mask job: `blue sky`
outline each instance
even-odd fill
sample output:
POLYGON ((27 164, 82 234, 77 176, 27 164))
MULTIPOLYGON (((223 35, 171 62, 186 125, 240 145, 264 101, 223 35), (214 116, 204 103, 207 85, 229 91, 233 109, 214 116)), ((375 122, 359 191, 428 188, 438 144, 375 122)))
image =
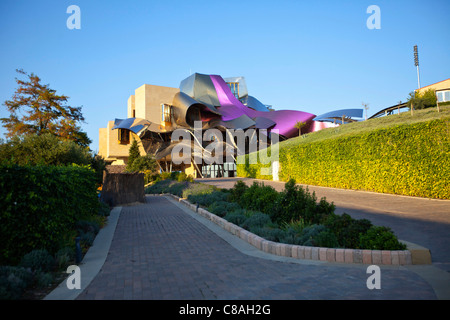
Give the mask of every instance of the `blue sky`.
MULTIPOLYGON (((17 67, 36 74, 60 94, 70 96, 69 105, 82 106, 86 121, 82 126, 92 140, 91 149, 98 150, 98 128, 105 127, 108 120, 126 117, 127 100, 134 90, 145 83, 175 87, 192 72, 246 77, 249 94, 277 109, 291 109, 305 111, 318 115, 332 110, 344 108, 362 108, 362 101, 369 104, 368 116, 384 108, 406 100, 409 93, 417 88, 417 76, 413 58, 413 46, 418 45, 422 87, 450 77, 450 0, 410 1, 362 1, 269 1, 259 0, 195 1, 93 1, 42 1, 0 0, 0 103, 11 98, 17 86, 15 80, 17 67), (65 24, 70 15, 66 11, 69 5, 79 5, 81 12, 81 30, 69 30, 65 24), (372 14, 365 12, 370 5, 377 5, 381 11, 381 29, 368 29, 365 22, 372 14)), ((8 116, 3 104, 0 109, 0 117, 8 116)), ((0 128, 1 137, 6 130, 0 128)))

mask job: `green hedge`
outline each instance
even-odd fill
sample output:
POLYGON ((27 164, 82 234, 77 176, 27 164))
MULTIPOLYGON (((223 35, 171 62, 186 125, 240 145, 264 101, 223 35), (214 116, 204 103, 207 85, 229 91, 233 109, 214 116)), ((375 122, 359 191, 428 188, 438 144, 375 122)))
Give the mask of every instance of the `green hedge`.
MULTIPOLYGON (((365 190, 369 191, 435 198, 450 199, 450 118, 435 120, 373 130, 373 131, 308 143, 301 143, 283 148, 281 144, 279 155, 280 167, 280 180, 287 181, 291 178, 295 179, 297 183, 330 187, 365 190)), ((237 164, 238 176, 258 178, 272 178, 258 175, 262 164, 248 164, 248 154, 246 164, 237 164)))
POLYGON ((52 253, 56 252, 64 243, 68 241, 67 237, 74 232, 76 221, 85 219, 98 212, 99 208, 95 171, 86 167, 76 166, 21 166, 14 164, 2 164, 0 168, 0 235, 1 239, 0 256, 0 264, 16 264, 22 256, 34 249, 45 249, 52 253))

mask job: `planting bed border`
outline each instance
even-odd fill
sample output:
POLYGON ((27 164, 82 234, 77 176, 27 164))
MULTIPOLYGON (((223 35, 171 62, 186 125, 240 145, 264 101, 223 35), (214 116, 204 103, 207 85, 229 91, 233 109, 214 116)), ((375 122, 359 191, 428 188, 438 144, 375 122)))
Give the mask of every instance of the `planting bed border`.
POLYGON ((285 244, 267 240, 212 213, 203 208, 191 203, 186 199, 177 196, 172 194, 147 194, 155 196, 169 196, 180 203, 234 235, 245 241, 260 250, 264 252, 280 256, 302 259, 324 261, 338 263, 386 265, 410 265, 431 264, 431 254, 429 249, 404 241, 400 241, 407 245, 407 250, 375 250, 353 249, 334 248, 303 246, 299 245, 285 244))

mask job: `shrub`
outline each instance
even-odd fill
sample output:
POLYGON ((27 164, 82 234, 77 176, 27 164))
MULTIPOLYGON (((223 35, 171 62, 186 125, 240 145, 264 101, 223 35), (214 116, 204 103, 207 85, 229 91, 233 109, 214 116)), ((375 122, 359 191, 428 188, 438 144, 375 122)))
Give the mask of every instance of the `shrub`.
POLYGON ((326 230, 321 232, 316 236, 312 238, 314 245, 314 246, 321 247, 335 248, 339 247, 339 244, 337 239, 335 235, 332 231, 328 230, 326 230))
POLYGON ((208 206, 208 211, 217 215, 221 217, 223 217, 229 212, 231 212, 240 209, 239 205, 238 204, 233 202, 220 201, 216 201, 212 203, 212 204, 208 206))
POLYGON ((245 214, 245 211, 242 209, 238 209, 227 213, 224 218, 225 219, 229 222, 234 224, 240 226, 246 221, 247 217, 245 214))
POLYGON ((323 197, 318 204, 315 193, 309 193, 308 189, 305 189, 295 184, 295 180, 291 179, 285 184, 285 187, 281 193, 271 213, 272 220, 280 224, 289 221, 302 219, 308 224, 317 224, 322 222, 329 214, 333 213, 335 208, 334 204, 327 202, 323 197))
POLYGON ((36 284, 38 288, 43 288, 48 287, 53 283, 54 279, 52 273, 48 272, 38 272, 35 277, 36 279, 36 284))
POLYGON ((232 189, 230 189, 231 196, 230 197, 230 201, 233 201, 239 203, 242 195, 247 191, 248 187, 243 181, 240 180, 236 182, 232 189))
POLYGON ((21 298, 26 288, 30 287, 33 282, 33 275, 31 271, 26 269, 22 267, 12 266, 0 266, 0 300, 16 300, 21 298))
POLYGON ((326 232, 327 230, 326 226, 314 224, 314 225, 309 226, 304 228, 299 238, 300 239, 300 243, 306 246, 316 246, 316 244, 315 240, 321 232, 326 232))
POLYGON ((29 268, 33 271, 40 272, 47 272, 53 270, 54 266, 55 266, 55 262, 54 258, 50 255, 48 251, 44 249, 36 249, 24 255, 20 262, 20 266, 25 268, 29 268))
POLYGON ((74 248, 70 247, 64 247, 59 250, 58 251, 55 256, 55 261, 58 270, 64 270, 75 261, 75 252, 74 248))
POLYGON ((45 166, 20 166, 13 164, 2 164, 0 168, 0 187, 2 191, 0 195, 0 233, 4 239, 0 248, 0 264, 17 264, 24 255, 34 249, 44 248, 53 254, 59 249, 59 245, 65 241, 65 237, 73 228, 76 221, 80 219, 86 219, 98 213, 100 206, 97 193, 96 176, 94 170, 84 167, 75 166, 67 167, 45 166))
POLYGON ((265 226, 269 226, 272 222, 269 215, 265 214, 261 212, 253 212, 245 221, 242 225, 242 227, 248 230, 253 230, 264 227, 265 226))
POLYGON ((344 213, 341 215, 335 215, 337 214, 330 215, 324 224, 333 232, 336 237, 340 247, 347 248, 359 248, 360 242, 360 238, 361 234, 365 234, 373 224, 368 219, 352 219, 349 214, 344 213))
POLYGON ((366 233, 360 236, 360 248, 374 250, 404 250, 407 248, 406 245, 398 241, 398 240, 390 228, 382 226, 372 226, 366 233))
POLYGON ((100 228, 100 226, 98 222, 90 220, 80 220, 76 222, 76 227, 79 233, 87 233, 89 232, 94 234, 95 235, 99 232, 100 228))
POLYGON ((208 193, 202 193, 202 190, 200 193, 194 194, 190 194, 187 198, 190 202, 199 204, 200 205, 205 207, 209 207, 211 205, 216 202, 228 202, 228 194, 223 192, 217 191, 213 191, 210 189, 205 189, 203 190, 207 190, 208 193))
POLYGON ((265 186, 262 182, 261 184, 255 181, 241 196, 238 202, 241 207, 251 210, 255 210, 270 214, 272 212, 277 201, 279 194, 274 188, 270 186, 265 186))
POLYGON ((256 227, 252 229, 252 232, 260 236, 265 239, 270 241, 279 242, 283 239, 284 239, 285 235, 284 231, 278 228, 268 227, 270 226, 265 226, 263 227, 256 227))
POLYGON ((30 165, 50 165, 63 166, 70 165, 74 163, 80 165, 88 165, 100 159, 93 159, 88 149, 81 146, 72 141, 60 139, 54 135, 49 133, 40 135, 29 135, 22 137, 15 136, 9 141, 0 145, 0 162, 8 162, 23 166, 30 165))
POLYGON ((182 172, 178 174, 177 181, 180 182, 186 181, 190 182, 193 182, 193 177, 190 175, 186 175, 186 173, 182 172))
POLYGON ((184 190, 183 191, 183 198, 188 198, 188 200, 190 196, 201 196, 217 192, 219 190, 214 186, 198 183, 190 183, 188 187, 184 190))

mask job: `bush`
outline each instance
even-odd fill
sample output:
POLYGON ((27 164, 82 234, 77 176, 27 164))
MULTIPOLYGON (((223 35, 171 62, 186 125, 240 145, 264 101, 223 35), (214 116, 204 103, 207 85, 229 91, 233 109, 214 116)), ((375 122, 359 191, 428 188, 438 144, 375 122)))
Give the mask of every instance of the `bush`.
POLYGON ((328 230, 327 230, 320 232, 318 235, 311 239, 314 244, 314 246, 319 247, 336 248, 340 247, 337 239, 335 235, 332 231, 328 230))
POLYGON ((382 226, 372 226, 366 233, 360 236, 360 248, 368 249, 373 250, 404 250, 408 247, 406 245, 398 241, 398 240, 390 228, 382 226))
POLYGON ((338 242, 340 247, 347 248, 359 248, 360 244, 360 238, 361 234, 365 234, 373 224, 368 219, 359 219, 359 220, 351 218, 349 214, 344 213, 341 215, 335 215, 337 214, 330 215, 324 224, 334 233, 338 242))
POLYGON ((55 266, 55 262, 54 258, 50 255, 48 251, 44 249, 36 249, 24 255, 20 262, 20 266, 24 268, 29 268, 33 271, 40 272, 48 272, 53 270, 55 266))
POLYGON ((196 203, 204 207, 208 207, 211 205, 216 202, 228 202, 228 194, 220 191, 213 191, 210 189, 206 189, 201 188, 194 194, 190 193, 187 197, 188 201, 193 202, 191 203, 196 203), (204 190, 205 190, 209 193, 203 193, 204 190))
POLYGON ((191 175, 187 175, 183 172, 180 172, 177 178, 178 183, 179 182, 187 181, 189 182, 193 182, 193 177, 191 175))
POLYGON ((0 163, 5 162, 14 163, 21 166, 32 165, 48 165, 63 166, 70 165, 74 163, 80 165, 88 165, 95 161, 87 148, 81 146, 72 141, 59 139, 58 137, 52 134, 43 134, 41 135, 28 135, 22 138, 17 136, 13 137, 10 141, 0 145, 0 163))
POLYGON ((84 167, 75 166, 67 167, 45 166, 20 166, 13 164, 2 164, 0 168, 0 187, 2 191, 0 195, 0 233, 4 239, 0 248, 0 264, 17 264, 24 255, 34 249, 46 248, 52 255, 59 249, 59 245, 65 241, 66 236, 74 227, 76 220, 85 219, 98 214, 100 206, 97 193, 96 176, 94 170, 84 167))
POLYGON ((38 272, 35 276, 36 280, 36 284, 38 288, 43 288, 48 287, 53 283, 54 279, 53 274, 49 272, 38 272))
POLYGON ((319 225, 315 224, 304 228, 300 236, 299 237, 300 243, 306 246, 316 246, 316 242, 318 242, 314 240, 317 239, 319 234, 328 230, 325 225, 319 225))
POLYGON ((243 209, 238 209, 227 213, 224 218, 225 219, 229 222, 234 224, 238 226, 241 226, 247 218, 243 209))
POLYGON ((58 251, 55 256, 55 262, 58 270, 64 270, 70 265, 74 263, 75 259, 75 252, 74 248, 70 247, 64 247, 59 250, 58 251))
POLYGON ((33 275, 31 271, 26 269, 22 267, 10 266, 0 266, 0 300, 16 300, 21 298, 26 288, 30 287, 33 282, 33 275))
POLYGON ((250 231, 255 230, 262 227, 271 225, 273 223, 272 222, 269 215, 261 212, 252 212, 242 225, 242 227, 250 231))
POLYGON ((215 202, 208 206, 208 211, 209 211, 220 217, 224 217, 227 213, 240 209, 239 205, 236 203, 224 201, 215 201, 215 202))
POLYGON ((240 203, 241 196, 247 191, 248 187, 244 182, 239 180, 239 181, 236 182, 232 189, 230 189, 230 195, 231 193, 230 200, 235 202, 240 203))
POLYGON ((183 191, 183 198, 189 198, 189 196, 200 196, 210 194, 219 191, 215 186, 197 183, 190 183, 188 187, 184 190, 183 191))
MULTIPOLYGON (((245 191, 240 197, 238 204, 242 207, 246 209, 260 211, 268 214, 272 212, 275 206, 279 196, 279 194, 274 188, 270 186, 265 186, 262 182, 261 184, 255 181, 250 187, 245 190, 245 191)), ((233 192, 230 193, 233 195, 233 192)))
POLYGON ((327 202, 323 197, 318 204, 315 193, 310 194, 306 188, 306 190, 295 184, 295 180, 291 179, 285 184, 284 190, 281 193, 271 213, 271 216, 273 221, 281 224, 290 221, 302 219, 308 224, 320 224, 326 217, 334 212, 335 208, 334 204, 327 202))
POLYGON ((256 227, 252 229, 252 232, 265 239, 271 241, 276 242, 280 242, 285 236, 285 232, 282 230, 278 228, 274 228, 269 226, 266 226, 262 227, 256 227))

